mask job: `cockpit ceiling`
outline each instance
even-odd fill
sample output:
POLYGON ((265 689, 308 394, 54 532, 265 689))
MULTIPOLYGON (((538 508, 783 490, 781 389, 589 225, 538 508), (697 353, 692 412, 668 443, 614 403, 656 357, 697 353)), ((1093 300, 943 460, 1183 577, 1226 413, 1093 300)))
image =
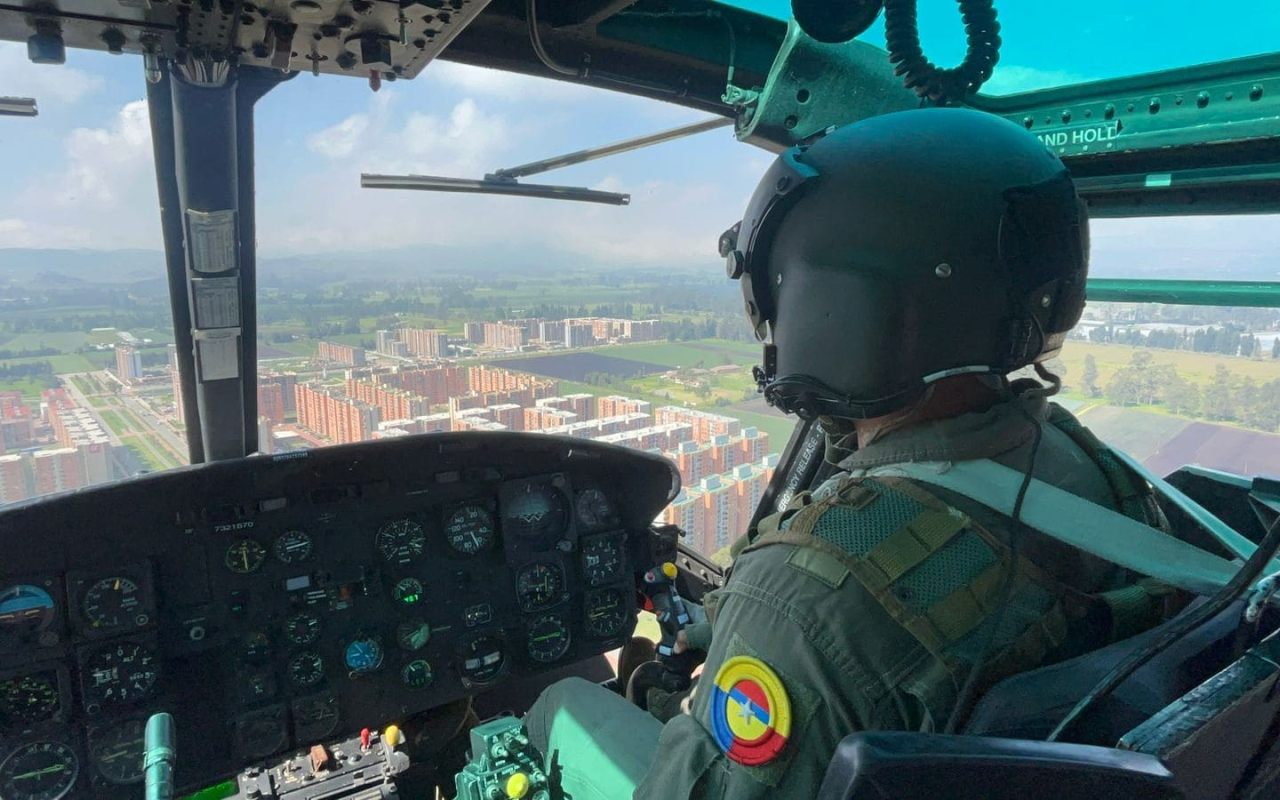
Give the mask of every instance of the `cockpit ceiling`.
MULTIPOLYGON (((27 43, 34 61, 61 64, 67 47, 152 56, 179 61, 228 62, 289 72, 331 73, 383 80, 415 78, 434 58, 443 54, 463 62, 554 77, 538 59, 529 43, 525 0, 62 0, 0 0, 0 39, 27 43)), ((678 0, 658 3, 642 0, 542 0, 537 17, 547 51, 580 71, 576 80, 704 107, 718 106, 727 70, 726 20, 737 30, 738 68, 745 78, 763 79, 782 34, 784 23, 706 0, 678 0), (628 16, 619 37, 601 28, 628 16)))

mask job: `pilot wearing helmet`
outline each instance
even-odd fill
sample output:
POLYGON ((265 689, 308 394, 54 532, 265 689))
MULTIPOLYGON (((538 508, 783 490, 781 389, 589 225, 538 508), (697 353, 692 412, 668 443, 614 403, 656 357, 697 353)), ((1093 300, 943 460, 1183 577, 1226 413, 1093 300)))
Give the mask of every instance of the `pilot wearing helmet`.
POLYGON ((666 709, 666 724, 603 688, 575 678, 550 686, 526 717, 527 730, 573 798, 815 797, 839 740, 857 730, 957 731, 983 691, 1005 677, 1076 656, 1160 622, 1174 597, 1166 587, 1056 541, 1019 522, 1022 492, 1008 510, 929 484, 911 464, 938 468, 985 458, 1040 481, 1154 527, 1166 525, 1149 488, 1067 412, 1048 401, 1059 382, 1041 365, 1057 354, 1083 311, 1088 250, 1088 215, 1061 160, 1019 126, 985 113, 956 109, 921 109, 866 119, 783 153, 764 177, 743 219, 720 240, 731 278, 740 281, 750 322, 767 345, 757 377, 770 404, 821 424, 839 473, 740 540, 730 579, 705 599, 711 636, 691 636, 689 644, 706 650, 705 666, 693 692, 678 705, 650 690, 649 706, 666 709), (1044 382, 1008 375, 1033 366, 1044 382))

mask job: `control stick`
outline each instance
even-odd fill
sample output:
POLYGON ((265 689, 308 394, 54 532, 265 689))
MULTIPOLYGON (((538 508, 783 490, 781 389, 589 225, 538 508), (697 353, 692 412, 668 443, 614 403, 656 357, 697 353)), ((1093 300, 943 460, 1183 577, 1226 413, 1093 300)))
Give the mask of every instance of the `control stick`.
POLYGON ((146 800, 172 800, 174 791, 173 773, 176 760, 176 746, 173 719, 169 713, 163 712, 151 715, 146 724, 144 738, 145 754, 144 758, 145 792, 146 800))
POLYGON ((691 621, 691 616, 675 585, 678 571, 674 563, 666 562, 645 572, 643 578, 647 588, 646 593, 651 603, 661 630, 661 638, 656 647, 657 661, 642 665, 633 673, 626 690, 627 697, 642 708, 647 708, 648 688, 659 687, 672 693, 686 690, 691 685, 691 674, 698 662, 695 653, 688 649, 677 654, 675 646, 680 634, 691 621))

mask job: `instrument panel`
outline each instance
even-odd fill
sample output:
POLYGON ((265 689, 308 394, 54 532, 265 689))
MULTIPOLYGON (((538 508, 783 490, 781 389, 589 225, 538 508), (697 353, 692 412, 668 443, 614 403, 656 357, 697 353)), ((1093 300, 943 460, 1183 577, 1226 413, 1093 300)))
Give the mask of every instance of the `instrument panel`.
POLYGON ((648 525, 678 489, 678 477, 662 458, 589 442, 534 434, 475 433, 429 435, 197 466, 38 500, 0 513, 0 798, 24 800, 100 795, 141 797, 143 727, 148 715, 164 709, 177 720, 179 789, 198 789, 275 753, 398 721, 501 684, 565 666, 619 647, 635 627, 637 575, 653 564, 648 525))

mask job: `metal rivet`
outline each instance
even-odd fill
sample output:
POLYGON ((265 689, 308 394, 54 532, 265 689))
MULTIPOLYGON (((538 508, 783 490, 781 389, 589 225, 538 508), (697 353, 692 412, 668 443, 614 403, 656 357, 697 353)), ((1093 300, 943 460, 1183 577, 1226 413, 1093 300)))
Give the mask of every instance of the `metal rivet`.
POLYGON ((1115 108, 1114 104, 1108 103, 1104 109, 1104 117, 1109 120, 1113 118, 1115 114, 1115 108))
POLYGON ((1130 114, 1131 113, 1135 110, 1135 104, 1131 103, 1127 105, 1127 110, 1130 114))
POLYGON ((794 115, 789 115, 784 120, 784 127, 788 130, 792 130, 798 125, 799 119, 794 115))
POLYGON ((781 191, 787 188, 789 184, 789 179, 784 176, 778 179, 775 185, 777 191, 781 191))
POLYGON ((1200 108, 1205 108, 1209 104, 1210 96, 1207 91, 1200 91, 1197 96, 1197 106, 1200 108))
POLYGON ((1176 96, 1174 101, 1176 106, 1181 106, 1183 103, 1183 97, 1180 95, 1176 96))
POLYGON ((1249 97, 1251 101, 1256 101, 1262 98, 1263 92, 1263 86, 1256 84, 1249 89, 1249 97))
POLYGON ((1050 295, 1046 294, 1047 295, 1043 295, 1040 301, 1041 308, 1048 308, 1051 304, 1052 301, 1050 295))
POLYGON ((1069 123, 1072 118, 1072 112, 1069 110, 1063 110, 1061 113, 1061 119, 1063 123, 1069 123))
POLYGON ((935 275, 938 277, 943 279, 948 278, 952 275, 953 271, 951 266, 945 262, 938 264, 935 268, 935 275))
POLYGON ((1030 129, 1034 126, 1034 119, 1029 116, 1026 117, 1024 117, 1023 122, 1025 128, 1030 129))
POLYGON ((1159 112, 1161 107, 1161 102, 1159 97, 1153 97, 1149 102, 1148 108, 1150 113, 1154 114, 1159 112))
POLYGON ((1225 95, 1225 99, 1229 101, 1233 100, 1234 98, 1234 92, 1228 91, 1225 95))

